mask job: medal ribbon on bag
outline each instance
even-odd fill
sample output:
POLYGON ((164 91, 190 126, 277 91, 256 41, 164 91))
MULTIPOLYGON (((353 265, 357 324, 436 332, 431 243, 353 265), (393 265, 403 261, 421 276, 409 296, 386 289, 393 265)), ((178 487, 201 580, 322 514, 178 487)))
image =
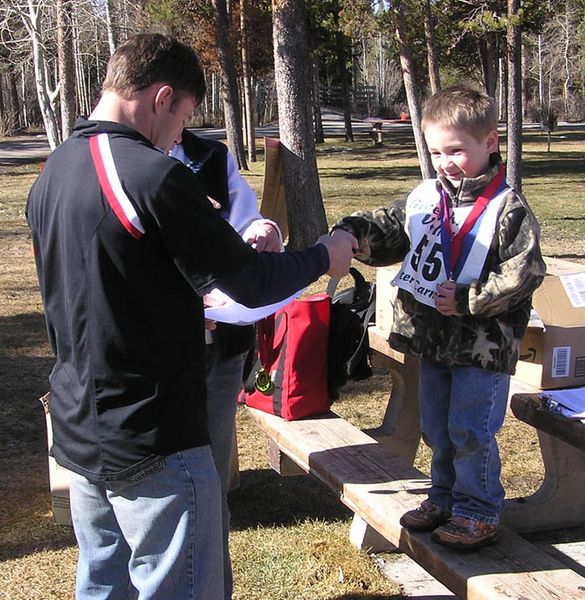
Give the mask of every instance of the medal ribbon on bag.
POLYGON ((254 383, 256 389, 261 393, 268 396, 273 394, 275 386, 271 378, 269 371, 266 369, 265 364, 269 364, 273 362, 272 354, 274 337, 275 321, 274 315, 270 315, 257 323, 258 335, 258 351, 260 357, 264 357, 266 362, 262 366, 255 374, 254 383))
POLYGON ((466 257, 474 241, 465 244, 466 252, 463 252, 463 260, 461 260, 464 243, 468 235, 475 237, 472 231, 477 222, 481 219, 482 215, 490 201, 506 186, 503 164, 501 165, 494 179, 488 184, 483 192, 477 199, 458 232, 453 234, 449 209, 451 204, 447 193, 441 188, 441 249, 444 260, 445 268, 449 278, 455 280, 465 262, 466 257))

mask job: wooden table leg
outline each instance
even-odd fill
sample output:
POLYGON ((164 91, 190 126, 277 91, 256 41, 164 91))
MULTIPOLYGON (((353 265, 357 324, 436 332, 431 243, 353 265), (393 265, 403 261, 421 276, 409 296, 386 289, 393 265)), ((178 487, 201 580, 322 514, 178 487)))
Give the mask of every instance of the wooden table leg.
MULTIPOLYGON (((418 360, 395 351, 390 348, 386 339, 370 331, 371 362, 374 367, 388 368, 392 381, 392 387, 385 413, 381 424, 378 428, 367 430, 366 433, 391 450, 395 455, 400 456, 409 466, 413 465, 421 437, 419 402, 418 401, 419 376, 418 360)), ((353 545, 367 552, 377 552, 393 550, 393 546, 374 529, 358 516, 354 515, 350 532, 350 540, 353 545)))
POLYGON ((585 502, 582 497, 585 489, 585 452, 574 447, 542 431, 537 431, 545 470, 544 482, 532 496, 507 500, 502 520, 504 525, 518 532, 544 531, 561 528, 585 525, 585 502))
POLYGON ((400 362, 392 358, 376 353, 371 357, 374 365, 382 365, 389 368, 392 381, 392 386, 387 407, 380 427, 367 431, 368 434, 391 449, 393 453, 404 459, 408 464, 412 465, 419 446, 421 437, 419 405, 418 400, 418 360, 408 357, 404 357, 404 362, 400 362))

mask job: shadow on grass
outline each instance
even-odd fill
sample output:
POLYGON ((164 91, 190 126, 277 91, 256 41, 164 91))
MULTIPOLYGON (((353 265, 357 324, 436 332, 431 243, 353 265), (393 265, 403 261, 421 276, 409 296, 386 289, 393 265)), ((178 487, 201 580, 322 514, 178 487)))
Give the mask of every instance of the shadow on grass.
MULTIPOLYGON (((27 313, 9 317, 0 318, 0 388, 2 392, 0 396, 0 465, 5 466, 6 461, 11 461, 16 457, 22 458, 46 452, 46 436, 44 412, 38 399, 48 391, 49 384, 48 377, 54 361, 48 350, 45 325, 43 315, 39 313, 27 313)), ((6 473, 3 467, 1 472, 6 473)))
POLYGON ((76 543, 72 527, 55 525, 51 510, 51 499, 48 481, 48 470, 45 449, 43 457, 38 457, 34 464, 22 465, 10 475, 1 475, 0 480, 0 489, 3 501, 0 511, 0 562, 24 557, 45 551, 54 551, 75 546, 76 543))
POLYGON ((54 361, 52 357, 42 355, 48 353, 44 320, 41 313, 26 313, 0 319, 0 498, 0 560, 13 559, 46 549, 60 549, 75 544, 71 529, 54 525, 51 512, 51 501, 48 479, 47 448, 45 418, 44 411, 38 399, 48 390, 48 376, 54 361))
POLYGON ((557 253, 551 252, 553 253, 547 253, 547 256, 554 258, 568 260, 585 260, 585 254, 573 253, 557 253))
POLYGON ((353 514, 340 502, 339 497, 313 476, 307 475, 284 477, 269 469, 244 471, 240 473, 240 487, 229 495, 232 529, 241 530, 258 526, 283 526, 292 525, 303 520, 312 518, 328 521, 347 520, 353 514))
POLYGON ((350 168, 342 170, 338 169, 330 170, 324 169, 320 171, 320 179, 325 179, 330 178, 352 180, 369 180, 378 179, 387 180, 392 179, 396 180, 401 179, 410 179, 420 177, 420 169, 417 165, 413 166, 387 166, 387 161, 384 159, 384 166, 374 166, 370 168, 350 168))
MULTIPOLYGON (((575 142, 585 142, 585 132, 582 128, 578 129, 574 128, 560 128, 551 133, 551 150, 558 150, 566 141, 575 142)), ((543 132, 534 131, 529 133, 525 132, 522 137, 522 145, 538 144, 541 145, 547 143, 547 134, 543 132)), ((501 139, 505 140, 505 134, 502 134, 501 139)))
POLYGON ((523 173, 524 177, 533 177, 538 178, 544 175, 550 177, 557 175, 574 175, 582 170, 584 156, 569 156, 565 153, 551 153, 546 155, 546 158, 531 158, 523 161, 523 173))
MULTIPOLYGON (((9 167, 7 168, 15 167, 32 164, 39 164, 39 165, 45 161, 45 157, 27 156, 12 156, 8 157, 0 157, 0 167, 9 167)), ((19 174, 13 174, 16 176, 19 174)))

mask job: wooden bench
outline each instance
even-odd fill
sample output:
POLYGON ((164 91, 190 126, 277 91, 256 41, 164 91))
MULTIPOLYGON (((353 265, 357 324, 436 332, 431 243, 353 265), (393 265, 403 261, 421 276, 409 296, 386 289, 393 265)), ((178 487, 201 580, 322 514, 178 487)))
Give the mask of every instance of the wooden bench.
POLYGON ((383 147, 383 121, 373 121, 371 124, 370 138, 371 136, 373 143, 375 147, 383 147))
MULTIPOLYGON (((269 458, 272 468, 282 475, 311 473, 340 495, 340 500, 355 513, 349 539, 357 546, 366 550, 398 549, 411 557, 433 576, 461 598, 531 598, 585 598, 585 578, 570 567, 575 564, 560 553, 552 554, 531 544, 507 527, 503 527, 499 543, 471 554, 453 552, 430 541, 430 534, 409 532, 400 526, 399 519, 404 512, 419 505, 430 485, 429 478, 412 466, 420 441, 418 399, 418 361, 391 349, 383 335, 373 326, 369 335, 373 364, 388 367, 393 381, 388 404, 380 427, 364 432, 332 413, 324 416, 292 422, 252 409, 248 409, 257 426, 267 434, 269 441, 269 458)), ((532 502, 512 500, 515 517, 506 523, 523 527, 530 521, 532 502)), ((536 389, 515 380, 513 387, 514 392, 534 393, 536 389)), ((542 529, 543 515, 538 514, 530 523, 542 529)), ((543 458, 547 463, 547 456, 543 446, 543 458)))
POLYGON ((430 533, 415 533, 402 528, 398 520, 404 512, 417 506, 426 494, 430 483, 428 478, 390 450, 388 446, 377 441, 333 413, 304 420, 289 422, 273 415, 247 408, 258 427, 267 434, 271 445, 270 460, 273 467, 283 475, 302 472, 312 474, 339 494, 341 501, 357 515, 352 529, 365 522, 383 539, 418 562, 423 568, 460 598, 478 599, 572 599, 585 598, 585 578, 508 529, 502 527, 500 543, 469 554, 452 551, 430 541, 430 533))

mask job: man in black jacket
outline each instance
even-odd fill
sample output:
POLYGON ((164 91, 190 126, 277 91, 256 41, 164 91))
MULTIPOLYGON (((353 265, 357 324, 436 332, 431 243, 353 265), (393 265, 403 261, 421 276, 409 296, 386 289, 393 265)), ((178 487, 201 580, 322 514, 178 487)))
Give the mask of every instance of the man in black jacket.
POLYGON ((215 286, 245 305, 254 306, 278 301, 327 272, 337 277, 348 271, 355 239, 344 231, 320 238, 315 245, 299 253, 255 253, 214 210, 189 169, 167 155, 205 93, 203 74, 194 51, 169 37, 141 33, 120 46, 110 60, 100 100, 88 120, 80 118, 71 137, 53 152, 30 192, 27 207, 48 332, 57 359, 50 378, 52 397, 50 407, 54 432, 53 454, 57 462, 71 471, 71 511, 80 551, 77 575, 77 598, 128 598, 224 600, 223 589, 219 483, 209 448, 205 401, 205 346, 202 296, 215 286))

